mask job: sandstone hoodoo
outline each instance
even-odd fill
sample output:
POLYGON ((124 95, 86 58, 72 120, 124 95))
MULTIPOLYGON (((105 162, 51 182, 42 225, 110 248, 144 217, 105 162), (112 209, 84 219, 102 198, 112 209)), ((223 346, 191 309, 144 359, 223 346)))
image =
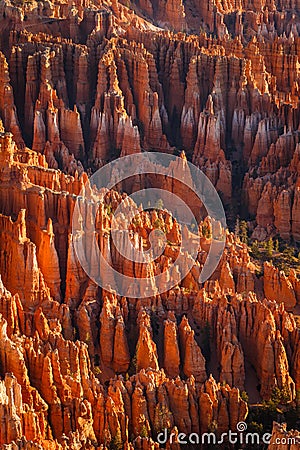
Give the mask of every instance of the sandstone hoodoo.
MULTIPOLYGON (((300 8, 299 1, 287 1, 106 0, 42 1, 0 0, 0 448, 12 450, 180 449, 180 432, 200 440, 189 448, 206 448, 205 433, 218 440, 226 432, 223 449, 229 447, 228 432, 245 422, 248 432, 272 433, 269 448, 293 449, 299 446, 300 338, 300 8), (126 177, 113 163, 120 157, 149 157, 134 175, 126 177), (226 215, 227 225, 210 214, 210 193, 217 191, 226 215), (143 207, 142 198, 129 196, 151 189, 167 192, 173 200, 168 206, 163 195, 156 192, 153 203, 143 207), (98 188, 90 178, 96 171, 109 166, 109 186, 98 188), (189 162, 201 170, 210 181, 207 190, 193 174, 189 162), (177 156, 163 165, 154 161, 157 154, 177 156), (180 221, 180 211, 192 211, 194 218, 180 221), (214 268, 205 280, 199 278, 209 263, 214 268), (168 436, 165 445, 159 443, 158 433, 168 436)), ((124 161, 122 170, 130 170, 124 161)))

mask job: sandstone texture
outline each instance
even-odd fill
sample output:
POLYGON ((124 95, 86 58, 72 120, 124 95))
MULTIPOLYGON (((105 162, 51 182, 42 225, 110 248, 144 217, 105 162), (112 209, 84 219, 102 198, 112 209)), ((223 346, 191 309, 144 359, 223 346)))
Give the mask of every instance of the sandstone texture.
MULTIPOLYGON (((288 276, 266 260, 259 274, 247 247, 234 233, 227 230, 225 248, 215 273, 203 284, 198 278, 209 253, 213 224, 208 217, 198 224, 201 237, 197 257, 187 275, 182 277, 176 261, 184 232, 192 242, 195 230, 182 229, 165 209, 143 211, 130 221, 128 212, 135 206, 126 194, 151 186, 164 189, 182 197, 198 217, 202 205, 178 183, 171 184, 155 175, 130 179, 105 192, 91 188, 88 176, 117 157, 152 151, 181 155, 167 170, 191 180, 187 159, 203 171, 219 193, 230 219, 235 213, 231 206, 238 203, 248 216, 253 237, 262 241, 277 234, 282 240, 300 243, 300 142, 299 113, 300 1, 265 1, 181 0, 149 1, 87 0, 34 2, 0 1, 0 446, 1 450, 158 449, 157 434, 166 428, 175 435, 216 431, 218 436, 247 419, 249 406, 241 392, 250 390, 250 403, 270 400, 276 388, 285 393, 288 403, 299 407, 300 377, 300 330, 294 313, 300 302, 300 271, 291 269, 288 276), (79 198, 81 216, 91 227, 84 231, 87 245, 83 251, 95 276, 108 277, 91 243, 91 235, 114 269, 131 278, 148 278, 147 297, 137 299, 129 288, 123 297, 97 286, 82 268, 75 253, 77 235, 72 230, 73 211, 79 198), (128 259, 113 246, 111 235, 114 213, 123 200, 125 213, 116 217, 116 227, 127 226, 136 249, 146 251, 153 232, 163 231, 167 237, 164 251, 153 261, 144 264, 128 259), (167 292, 159 294, 153 276, 168 271, 178 283, 167 292), (93 203, 86 199, 93 191, 93 203)), ((275 444, 276 437, 298 435, 274 423, 271 448, 291 448, 275 444)), ((131 251, 121 233, 117 234, 118 248, 131 251)), ((180 445, 175 441, 166 448, 178 450, 180 445)))

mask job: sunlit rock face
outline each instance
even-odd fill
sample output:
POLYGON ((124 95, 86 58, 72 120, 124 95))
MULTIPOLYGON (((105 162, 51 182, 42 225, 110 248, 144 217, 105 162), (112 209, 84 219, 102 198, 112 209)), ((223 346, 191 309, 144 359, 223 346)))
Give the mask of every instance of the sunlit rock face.
MULTIPOLYGON (((200 249, 191 270, 171 291, 157 295, 157 285, 149 283, 149 296, 139 299, 114 294, 98 287, 82 268, 76 255, 72 221, 76 200, 91 188, 87 177, 117 157, 155 151, 182 156, 169 170, 189 178, 188 159, 205 173, 221 197, 231 226, 238 215, 249 218, 249 234, 260 242, 277 235, 284 241, 300 242, 299 27, 300 4, 296 1, 130 1, 20 2, 7 0, 0 3, 0 374, 0 448, 65 450, 122 448, 151 450, 160 448, 156 437, 164 428, 177 434, 235 431, 238 422, 247 420, 249 407, 241 391, 248 391, 250 404, 269 400, 278 388, 290 405, 295 405, 300 387, 300 338, 296 315, 300 300, 300 283, 297 267, 286 274, 267 260, 260 268, 246 244, 236 234, 227 230, 225 248, 215 273, 202 285, 197 278, 206 260, 211 243, 209 218, 199 223, 200 249)), ((151 233, 158 228, 166 233, 166 246, 161 256, 147 264, 128 260, 114 249, 111 240, 112 214, 129 193, 153 184, 181 196, 192 209, 195 201, 181 186, 153 176, 148 180, 142 177, 119 184, 117 189, 95 194, 100 209, 94 221, 92 205, 84 204, 84 221, 95 226, 96 243, 118 272, 133 278, 153 277, 171 268, 171 277, 181 275, 175 262, 184 232, 192 241, 197 230, 183 230, 167 211, 143 211, 128 225, 133 242, 141 250, 148 249, 151 233)), ((91 270, 107 277, 91 249, 91 270)), ((286 430, 274 424, 272 440, 286 435, 286 430)), ((180 448, 176 442, 167 446, 172 450, 180 448)))

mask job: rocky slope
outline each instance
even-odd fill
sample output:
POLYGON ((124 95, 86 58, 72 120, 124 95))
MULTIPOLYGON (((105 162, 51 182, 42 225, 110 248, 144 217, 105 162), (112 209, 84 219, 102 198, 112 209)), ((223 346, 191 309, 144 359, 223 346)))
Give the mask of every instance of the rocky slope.
MULTIPOLYGON (((225 251, 215 273, 203 286, 197 281, 211 242, 204 232, 210 224, 200 223, 201 248, 190 273, 175 288, 159 296, 152 284, 147 298, 120 297, 97 287, 86 275, 75 256, 72 216, 76 200, 83 188, 89 190, 88 175, 116 157, 153 150, 181 154, 183 167, 186 156, 205 172, 219 192, 230 216, 236 212, 232 206, 241 204, 257 239, 277 234, 286 240, 300 241, 299 44, 299 1, 202 1, 76 2, 13 3, 1 0, 0 7, 0 259, 0 406, 3 420, 0 429, 0 446, 7 449, 92 449, 97 448, 158 449, 157 434, 165 428, 176 433, 225 432, 247 418, 248 408, 240 393, 247 390, 251 403, 270 399, 275 389, 284 392, 290 405, 299 402, 300 376, 300 332, 292 312, 300 303, 300 279, 292 269, 288 276, 266 261, 261 275, 249 254, 248 248, 233 233, 227 232, 225 251)), ((158 221, 168 237, 164 254, 148 266, 126 261, 118 252, 112 253, 112 265, 124 275, 140 277, 161 273, 173 263, 182 237, 177 223, 166 213, 144 212, 130 227, 136 243, 148 240, 158 221)), ((100 206, 96 224, 97 245, 105 252, 108 248, 113 213, 126 194, 111 190, 104 195, 97 194, 100 206)), ((93 224, 91 207, 83 201, 86 221, 93 224)), ((180 444, 172 443, 167 448, 177 450, 180 444)))
POLYGON ((299 220, 299 14, 297 2, 215 2, 176 1, 148 2, 132 3, 105 2, 77 4, 51 3, 13 4, 1 1, 1 82, 0 111, 6 130, 12 132, 18 146, 26 145, 45 155, 50 167, 59 168, 71 174, 83 167, 95 169, 116 156, 153 149, 168 152, 183 148, 194 163, 206 172, 228 205, 239 190, 248 219, 254 219, 255 237, 262 240, 268 235, 278 233, 282 238, 300 240, 299 220), (187 35, 182 31, 200 31, 198 35, 187 35), (180 32, 176 35, 164 30, 171 28, 180 32))
MULTIPOLYGON (((84 174, 74 176, 49 168, 44 156, 27 148, 19 150, 9 133, 1 133, 1 204, 3 213, 0 217, 1 321, 1 373, 4 378, 1 401, 6 421, 1 432, 1 444, 16 442, 17 448, 21 437, 38 442, 41 448, 90 448, 111 442, 117 434, 129 448, 152 448, 157 433, 166 427, 187 433, 208 431, 214 422, 218 424, 218 433, 232 428, 247 415, 247 404, 240 398, 239 391, 248 390, 254 381, 244 366, 250 363, 254 369, 260 389, 256 394, 267 400, 275 387, 285 390, 292 401, 300 387, 299 370, 300 361, 299 342, 300 335, 293 316, 286 311, 284 305, 289 309, 299 302, 299 282, 294 272, 287 278, 270 265, 266 265, 262 284, 257 277, 245 245, 237 242, 233 234, 228 234, 226 248, 218 269, 211 280, 201 288, 191 274, 176 288, 163 295, 139 300, 119 297, 101 290, 88 279, 76 260, 73 247, 70 220, 75 200, 85 178, 84 174)), ((111 216, 104 203, 97 227, 100 243, 111 228, 111 216)), ((144 212, 139 227, 150 232, 155 218, 144 212)), ((115 206, 120 200, 120 195, 112 190, 104 200, 115 206)), ((126 266, 116 259, 113 264, 127 272, 137 273, 139 267, 126 266)), ((173 247, 179 240, 178 229, 172 229, 166 219, 173 247)), ((203 247, 194 269, 200 268, 206 252, 203 247)), ((152 271, 165 264, 163 254, 152 271)), ((170 252, 171 243, 164 252, 170 252)))

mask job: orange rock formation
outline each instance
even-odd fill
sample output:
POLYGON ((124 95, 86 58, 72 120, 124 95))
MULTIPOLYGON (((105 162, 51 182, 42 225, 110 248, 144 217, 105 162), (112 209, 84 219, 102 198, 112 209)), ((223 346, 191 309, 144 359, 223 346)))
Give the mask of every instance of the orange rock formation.
MULTIPOLYGON (((115 448, 153 450, 159 448, 157 434, 166 428, 177 433, 203 433, 215 429, 219 436, 247 418, 248 406, 240 394, 250 386, 256 392, 251 401, 270 399, 276 387, 285 392, 288 402, 299 403, 300 377, 300 331, 292 311, 300 302, 300 280, 296 270, 291 270, 288 276, 266 261, 260 277, 245 245, 232 233, 227 231, 225 251, 213 276, 203 285, 197 280, 210 248, 210 221, 202 222, 201 248, 191 272, 173 289, 159 296, 155 285, 149 283, 149 297, 137 301, 128 294, 122 298, 95 285, 80 266, 75 253, 72 217, 75 203, 83 187, 90 189, 87 175, 117 157, 145 151, 181 152, 181 160, 168 169, 190 178, 187 157, 204 172, 216 188, 232 216, 230 205, 240 204, 250 217, 252 236, 260 241, 277 234, 283 239, 300 243, 299 36, 300 1, 217 1, 179 0, 126 2, 115 0, 25 3, 7 0, 0 3, 0 409, 1 413, 0 448, 21 449, 71 450, 115 448)), ((139 278, 163 272, 174 263, 181 240, 180 226, 165 212, 146 211, 130 224, 133 239, 142 248, 158 222, 168 237, 164 253, 148 265, 127 260, 111 246, 111 265, 122 274, 139 278)), ((103 252, 109 253, 112 213, 129 191, 147 186, 145 179, 133 180, 99 197, 99 212, 96 223, 97 242, 103 252)), ((161 181, 161 187, 183 196, 185 202, 199 212, 200 206, 179 185, 161 181)), ((92 207, 83 200, 85 218, 92 224, 92 207)), ((274 425, 272 439, 286 435, 285 428, 274 425)), ((180 449, 176 442, 167 446, 171 450, 180 449)), ((101 271, 93 259, 92 271, 101 271)), ((153 175, 151 183, 160 183, 153 175)), ((174 266, 174 278, 180 270, 174 266)))

